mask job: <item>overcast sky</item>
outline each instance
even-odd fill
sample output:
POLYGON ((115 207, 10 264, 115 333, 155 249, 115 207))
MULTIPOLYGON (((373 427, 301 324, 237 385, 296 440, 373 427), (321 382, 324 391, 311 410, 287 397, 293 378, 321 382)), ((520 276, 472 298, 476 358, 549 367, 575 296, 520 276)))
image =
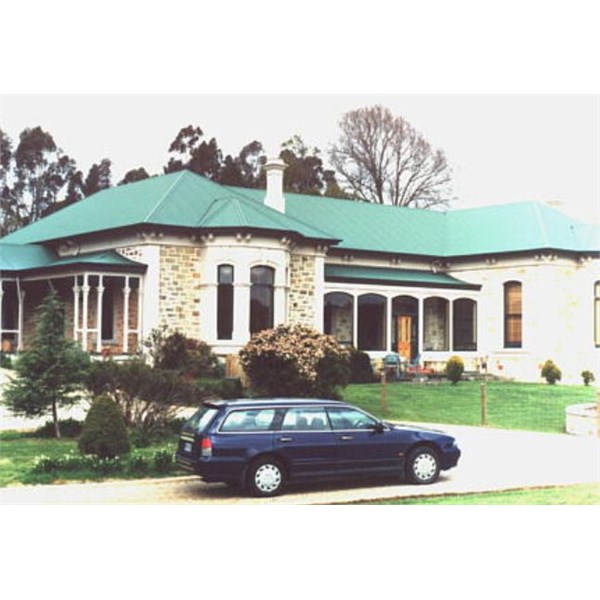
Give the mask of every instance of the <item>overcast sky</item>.
POLYGON ((345 111, 379 103, 406 118, 433 146, 444 150, 453 169, 455 208, 529 200, 562 202, 561 210, 579 219, 600 222, 599 196, 599 96, 463 96, 459 95, 401 96, 320 96, 316 95, 300 96, 45 96, 32 96, 2 96, 0 122, 15 144, 23 128, 40 126, 52 134, 57 144, 86 172, 93 162, 109 157, 113 163, 113 183, 119 181, 127 170, 142 166, 151 174, 160 173, 167 160, 168 147, 180 129, 189 124, 201 126, 207 139, 214 136, 224 153, 237 154, 243 145, 258 139, 272 155, 284 140, 298 133, 309 146, 318 146, 326 159, 326 149, 338 138, 338 121, 345 111))

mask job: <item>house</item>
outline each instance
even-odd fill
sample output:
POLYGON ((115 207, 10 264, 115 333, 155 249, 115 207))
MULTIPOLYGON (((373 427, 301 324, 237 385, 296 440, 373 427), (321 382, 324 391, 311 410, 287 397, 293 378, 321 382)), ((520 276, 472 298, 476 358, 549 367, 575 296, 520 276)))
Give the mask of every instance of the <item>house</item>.
POLYGON ((597 372, 600 356, 600 239, 598 228, 573 220, 547 205, 531 202, 443 212, 394 207, 281 192, 285 166, 279 159, 267 162, 267 191, 222 186, 186 170, 104 190, 0 239, 1 333, 3 351, 25 349, 34 327, 34 311, 51 284, 66 304, 70 335, 91 353, 132 354, 153 329, 162 325, 207 342, 221 357, 237 353, 253 333, 283 322, 311 325, 380 359, 391 350, 420 365, 440 369, 450 355, 459 354, 472 371, 486 363, 489 373, 524 380, 539 380, 540 365, 550 357, 563 370, 563 380, 579 382, 583 368, 597 372))

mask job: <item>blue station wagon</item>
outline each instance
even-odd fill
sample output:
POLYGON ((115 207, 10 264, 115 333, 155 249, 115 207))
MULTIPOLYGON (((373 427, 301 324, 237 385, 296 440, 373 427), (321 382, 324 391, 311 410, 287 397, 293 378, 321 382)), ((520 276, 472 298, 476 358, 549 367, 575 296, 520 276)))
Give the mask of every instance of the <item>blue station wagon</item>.
POLYGON ((261 400, 206 401, 184 425, 181 431, 176 458, 178 464, 209 482, 223 482, 244 487, 254 496, 272 496, 280 493, 287 482, 304 482, 334 478, 384 474, 399 475, 416 484, 428 484, 437 481, 440 471, 455 467, 461 454, 454 438, 443 433, 391 424, 380 420, 354 406, 339 401, 308 399, 261 399, 261 400))

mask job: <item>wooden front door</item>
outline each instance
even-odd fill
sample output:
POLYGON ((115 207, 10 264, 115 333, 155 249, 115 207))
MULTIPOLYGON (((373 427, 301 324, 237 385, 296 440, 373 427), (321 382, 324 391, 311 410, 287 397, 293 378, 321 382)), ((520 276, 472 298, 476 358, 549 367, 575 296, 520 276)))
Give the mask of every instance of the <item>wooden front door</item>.
POLYGON ((411 316, 404 315, 397 317, 397 353, 409 361, 411 360, 411 353, 412 349, 411 344, 412 320, 411 316))

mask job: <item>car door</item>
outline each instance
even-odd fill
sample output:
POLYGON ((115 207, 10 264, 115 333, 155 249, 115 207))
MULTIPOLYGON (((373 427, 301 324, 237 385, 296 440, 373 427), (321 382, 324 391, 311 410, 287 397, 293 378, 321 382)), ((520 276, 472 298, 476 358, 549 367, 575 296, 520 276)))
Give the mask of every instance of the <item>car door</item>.
POLYGON ((403 449, 399 439, 392 430, 383 426, 371 416, 357 409, 350 407, 328 407, 327 412, 338 443, 338 469, 341 474, 399 471, 402 465, 403 449))
POLYGON ((315 477, 324 477, 335 474, 338 455, 338 446, 337 437, 331 429, 324 407, 289 407, 284 414, 280 430, 276 432, 274 439, 274 450, 284 458, 288 466, 289 477, 293 479, 305 479, 315 477))

